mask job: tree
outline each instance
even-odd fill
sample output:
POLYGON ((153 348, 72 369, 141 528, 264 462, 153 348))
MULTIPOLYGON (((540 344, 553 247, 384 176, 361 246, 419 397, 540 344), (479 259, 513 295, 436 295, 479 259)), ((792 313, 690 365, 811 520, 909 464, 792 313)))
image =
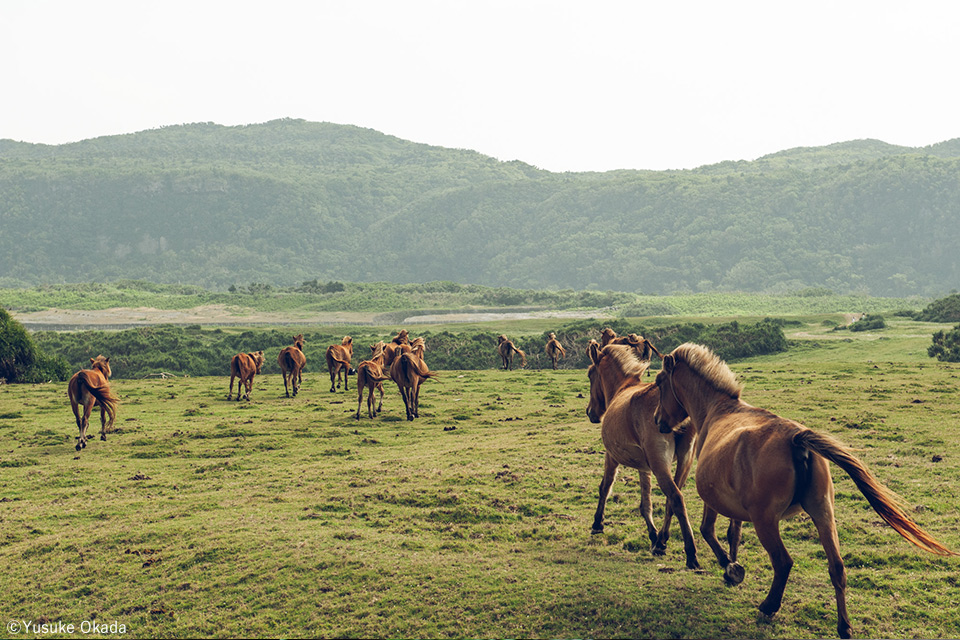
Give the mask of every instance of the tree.
POLYGON ((51 380, 65 381, 69 374, 69 366, 62 357, 51 358, 36 348, 29 334, 21 324, 13 319, 5 309, 0 308, 0 379, 4 379, 9 383, 33 383, 51 380))

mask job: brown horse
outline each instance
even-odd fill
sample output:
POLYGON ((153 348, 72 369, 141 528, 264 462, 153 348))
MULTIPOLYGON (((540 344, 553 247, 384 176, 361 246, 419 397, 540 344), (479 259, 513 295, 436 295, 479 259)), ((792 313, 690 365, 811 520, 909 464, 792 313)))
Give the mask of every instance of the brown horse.
POLYGON ((521 367, 526 367, 526 362, 525 353, 521 350, 515 347, 514 343, 502 334, 497 337, 498 345, 498 352, 502 360, 504 370, 512 370, 513 354, 515 353, 519 354, 522 362, 521 367))
POLYGON ((381 410, 384 395, 383 382, 391 379, 389 374, 385 372, 383 363, 385 345, 382 341, 370 347, 373 353, 371 359, 363 361, 356 368, 358 394, 358 408, 355 416, 358 421, 360 416, 364 390, 369 389, 367 402, 369 416, 374 419, 381 410), (379 390, 379 405, 374 409, 373 395, 375 390, 379 390))
POLYGON ((252 389, 254 376, 261 373, 262 366, 264 362, 263 350, 250 353, 241 353, 236 355, 232 358, 230 363, 231 373, 230 385, 228 393, 228 401, 231 400, 234 382, 235 378, 239 378, 237 389, 237 402, 241 399, 244 386, 246 390, 245 399, 249 401, 252 389))
POLYGON ((640 382, 649 365, 648 361, 639 360, 631 346, 609 345, 603 349, 594 341, 588 351, 592 362, 588 370, 591 387, 587 415, 592 423, 601 423, 601 435, 606 451, 603 477, 599 489, 599 500, 592 531, 597 534, 603 532, 603 517, 606 501, 611 491, 620 464, 638 470, 641 484, 641 513, 646 523, 654 555, 662 555, 665 551, 672 515, 677 514, 684 542, 687 568, 699 569, 693 533, 680 489, 686 481, 693 460, 692 447, 697 433, 685 423, 675 430, 665 433, 659 431, 653 417, 658 401, 658 391, 654 385, 640 382), (662 528, 658 531, 652 519, 651 471, 667 498, 666 516, 662 528), (671 475, 671 465, 675 458, 677 462, 676 474, 671 475))
POLYGON ((286 347, 279 352, 278 361, 282 374, 287 397, 291 396, 288 386, 288 379, 293 390, 293 396, 296 396, 302 383, 302 371, 306 365, 306 360, 303 350, 304 342, 303 335, 299 334, 293 338, 293 345, 286 347))
POLYGON ((437 377, 436 373, 429 370, 422 358, 423 351, 422 339, 417 339, 422 343, 415 353, 411 345, 401 345, 401 349, 397 353, 389 370, 390 377, 397 385, 405 405, 407 419, 411 421, 419 416, 419 392, 421 384, 427 379, 437 377))
POLYGON ((91 359, 91 368, 81 370, 72 376, 68 384, 68 395, 78 428, 79 434, 76 448, 77 452, 86 447, 87 441, 87 430, 91 413, 94 406, 99 404, 101 412, 101 424, 100 439, 106 441, 106 431, 113 427, 119 399, 111 393, 108 380, 112 373, 108 357, 100 355, 91 359), (82 416, 79 408, 83 404, 82 416))
POLYGON ((851 451, 834 439, 768 411, 748 405, 740 399, 741 388, 728 366, 705 346, 686 343, 664 357, 663 368, 655 380, 661 395, 654 419, 663 431, 689 416, 698 432, 696 486, 705 504, 701 532, 723 568, 725 580, 732 585, 743 581, 744 569, 736 562, 742 522, 753 522, 758 539, 770 557, 774 573, 771 589, 759 608, 764 615, 772 616, 780 609, 784 590, 793 562, 781 539, 778 522, 803 510, 813 519, 826 556, 837 603, 839 637, 849 639, 851 628, 846 606, 846 576, 834 516, 834 490, 828 460, 844 470, 880 517, 910 543, 937 555, 955 555, 912 521, 889 489, 880 484, 851 451), (730 548, 729 556, 720 544, 714 530, 718 513, 731 518, 727 536, 730 548))
POLYGON ((552 364, 552 368, 556 371, 558 360, 566 355, 563 347, 559 341, 558 341, 554 332, 550 332, 548 340, 545 347, 545 352, 550 359, 552 364))
POLYGON ((345 335, 340 345, 330 345, 326 351, 326 360, 331 381, 331 392, 335 392, 341 385, 341 373, 345 392, 349 389, 348 380, 348 376, 355 372, 350 366, 353 350, 352 337, 345 335))
POLYGON ((612 342, 613 340, 617 338, 617 333, 611 328, 607 327, 602 330, 600 338, 600 344, 601 348, 606 346, 612 342))

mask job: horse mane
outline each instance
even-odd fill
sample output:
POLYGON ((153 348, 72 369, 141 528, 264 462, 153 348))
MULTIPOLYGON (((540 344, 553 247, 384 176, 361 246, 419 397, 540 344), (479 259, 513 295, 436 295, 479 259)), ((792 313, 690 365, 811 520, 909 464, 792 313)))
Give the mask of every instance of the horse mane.
POLYGON ((726 363, 706 346, 690 343, 684 343, 676 348, 671 354, 678 360, 684 362, 692 369, 706 382, 716 390, 726 394, 733 398, 739 398, 743 386, 738 382, 735 375, 726 363))
POLYGON ((650 364, 648 360, 642 360, 637 357, 637 352, 633 347, 625 345, 610 344, 603 348, 603 352, 613 358, 618 364, 623 373, 628 376, 640 376, 646 372, 650 364))

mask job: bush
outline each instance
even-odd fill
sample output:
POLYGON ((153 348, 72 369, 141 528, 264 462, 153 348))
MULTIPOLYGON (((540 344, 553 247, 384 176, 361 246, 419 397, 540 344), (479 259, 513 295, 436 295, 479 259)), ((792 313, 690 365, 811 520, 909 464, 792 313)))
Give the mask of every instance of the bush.
POLYGON ((66 361, 59 357, 49 357, 41 351, 37 349, 27 330, 4 309, 0 308, 0 377, 10 383, 36 383, 51 380, 64 381, 69 375, 69 368, 66 361))
POLYGON ((960 322, 960 295, 956 293, 933 302, 920 312, 916 317, 917 320, 929 322, 960 322))
POLYGON ((874 314, 866 314, 859 320, 848 326, 851 332, 858 332, 881 329, 886 327, 885 321, 883 316, 874 314))
POLYGON ((960 362, 960 323, 948 332, 940 331, 934 334, 932 340, 932 344, 928 349, 928 355, 944 362, 960 362))

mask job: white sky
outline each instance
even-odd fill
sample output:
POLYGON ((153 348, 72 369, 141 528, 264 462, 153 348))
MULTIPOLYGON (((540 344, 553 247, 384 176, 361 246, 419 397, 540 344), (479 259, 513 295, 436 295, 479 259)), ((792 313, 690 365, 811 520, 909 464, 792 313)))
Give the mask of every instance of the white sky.
POLYGON ((206 1, 0 0, 0 138, 54 144, 185 123, 251 124, 283 117, 359 125, 417 142, 476 150, 503 160, 518 159, 552 171, 689 168, 725 160, 751 159, 784 149, 868 138, 917 147, 960 137, 960 2, 952 1, 620 0, 478 0, 206 1))

